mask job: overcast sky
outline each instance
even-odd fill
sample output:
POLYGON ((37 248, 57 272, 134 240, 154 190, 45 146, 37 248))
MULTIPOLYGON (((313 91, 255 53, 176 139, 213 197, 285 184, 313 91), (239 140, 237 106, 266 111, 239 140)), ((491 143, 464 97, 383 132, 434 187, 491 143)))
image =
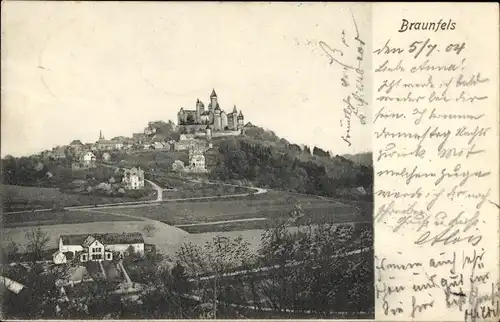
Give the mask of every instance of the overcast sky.
MULTIPOLYGON (((351 148, 340 138, 344 131, 339 126, 343 115, 342 97, 348 94, 340 85, 341 68, 337 65, 330 65, 328 58, 318 45, 318 41, 324 41, 333 47, 339 45, 342 28, 352 28, 352 16, 343 4, 275 4, 159 3, 134 3, 2 2, 2 156, 31 154, 79 139, 85 142, 95 142, 101 129, 107 138, 143 131, 149 120, 176 120, 179 107, 194 109, 197 97, 207 105, 212 88, 216 89, 222 110, 231 111, 234 104, 244 112, 245 121, 273 130, 278 135, 294 143, 320 146, 337 154, 351 153, 369 150, 371 143, 371 127, 353 120, 351 148)), ((361 13, 357 20, 362 35, 371 36, 361 13)))

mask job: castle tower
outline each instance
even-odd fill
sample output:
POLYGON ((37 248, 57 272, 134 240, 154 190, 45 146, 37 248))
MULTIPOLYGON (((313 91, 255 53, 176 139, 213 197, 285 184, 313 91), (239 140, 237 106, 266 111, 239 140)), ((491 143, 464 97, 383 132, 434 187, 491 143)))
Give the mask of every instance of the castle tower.
POLYGON ((201 123, 201 115, 203 111, 201 110, 202 106, 202 105, 199 99, 197 99, 196 104, 196 116, 195 123, 201 123))
POLYGON ((228 118, 226 113, 224 112, 226 111, 221 111, 221 130, 225 130, 228 125, 228 118))
POLYGON ((103 140, 104 138, 103 133, 102 135, 102 130, 100 130, 99 140, 103 140))
POLYGON ((232 117, 233 124, 230 125, 230 128, 231 126, 233 130, 236 130, 238 126, 238 122, 237 117, 238 115, 236 105, 234 105, 233 110, 233 119, 232 117))
POLYGON ((181 107, 180 111, 178 113, 178 125, 180 125, 184 123, 185 117, 184 111, 182 107, 181 107))
POLYGON ((214 129, 215 131, 219 131, 222 129, 221 126, 221 111, 219 107, 220 106, 216 106, 214 110, 214 129))
POLYGON ((237 118, 237 122, 238 126, 237 128, 239 129, 243 128, 244 124, 244 117, 241 110, 240 110, 239 114, 237 118))
POLYGON ((217 95, 214 89, 213 90, 210 96, 210 102, 211 100, 210 106, 210 110, 212 111, 214 110, 217 105, 218 107, 217 95))

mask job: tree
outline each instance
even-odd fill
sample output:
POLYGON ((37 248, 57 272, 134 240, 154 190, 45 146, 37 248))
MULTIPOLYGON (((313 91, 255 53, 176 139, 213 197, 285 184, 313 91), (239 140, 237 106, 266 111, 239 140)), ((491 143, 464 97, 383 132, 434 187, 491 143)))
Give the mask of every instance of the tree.
POLYGON ((195 121, 193 116, 192 114, 188 114, 186 118, 186 123, 190 125, 190 124, 194 124, 195 121))
POLYGON ((50 236, 39 227, 35 228, 30 230, 31 231, 26 232, 25 236, 28 242, 26 246, 27 253, 31 253, 34 262, 35 261, 43 260, 43 254, 50 240, 50 236))
POLYGON ((4 246, 4 253, 7 257, 7 259, 11 259, 18 253, 19 249, 18 245, 13 241, 11 240, 9 243, 4 246))
POLYGON ((315 146, 313 149, 313 155, 320 157, 330 157, 329 153, 320 148, 315 146))
POLYGON ((229 238, 220 236, 216 236, 202 247, 197 246, 191 243, 187 243, 183 245, 177 254, 178 263, 184 267, 187 274, 196 280, 197 289, 200 293, 201 303, 212 303, 212 308, 214 316, 218 316, 232 310, 231 306, 225 304, 229 302, 238 301, 238 297, 245 294, 244 292, 236 293, 235 289, 240 283, 235 284, 231 279, 223 278, 223 274, 236 269, 248 269, 255 260, 255 256, 250 251, 248 242, 245 242, 241 236, 236 238, 229 238))
MULTIPOLYGON (((370 256, 356 255, 339 259, 336 257, 354 249, 348 247, 352 245, 356 230, 350 225, 321 224, 313 227, 303 214, 299 204, 296 209, 288 217, 278 218, 274 225, 267 228, 263 236, 262 246, 260 250, 262 265, 275 268, 267 273, 264 282, 259 283, 256 287, 257 298, 263 301, 262 305, 272 309, 276 312, 280 312, 286 309, 298 312, 308 311, 313 312, 315 318, 328 317, 332 311, 354 312, 373 310, 373 300, 368 294, 373 293, 373 270, 370 256)), ((365 240, 370 241, 370 232, 365 228, 361 228, 360 232, 365 240)))
MULTIPOLYGON (((60 279, 65 277, 67 273, 67 268, 63 266, 55 267, 51 269, 47 269, 38 263, 33 263, 18 277, 12 278, 26 286, 18 295, 13 292, 5 292, 2 295, 2 313, 8 318, 13 318, 26 320, 29 319, 42 319, 44 320, 57 318, 57 310, 56 308, 63 298, 59 288, 56 286, 56 282, 60 279)), ((17 273, 12 270, 16 270, 19 266, 7 267, 2 273, 8 276, 11 276, 17 273)))
POLYGON ((190 288, 189 285, 188 276, 186 272, 186 269, 179 263, 181 262, 177 262, 175 266, 171 269, 171 273, 173 280, 174 287, 176 291, 182 294, 186 294, 188 293, 190 288))

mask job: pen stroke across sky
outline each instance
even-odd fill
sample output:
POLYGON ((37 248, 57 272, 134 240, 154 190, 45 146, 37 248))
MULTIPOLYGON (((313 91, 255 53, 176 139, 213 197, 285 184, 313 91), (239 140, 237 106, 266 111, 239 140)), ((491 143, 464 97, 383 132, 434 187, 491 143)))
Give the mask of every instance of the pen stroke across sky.
MULTIPOLYGON (((345 132, 339 125, 344 116, 342 98, 350 94, 341 87, 342 70, 339 65, 333 64, 317 42, 323 41, 332 47, 341 45, 342 28, 352 28, 352 16, 346 4, 185 3, 133 2, 76 3, 72 2, 2 2, 2 156, 7 154, 18 156, 31 154, 79 139, 85 142, 95 142, 101 129, 107 138, 141 132, 150 120, 176 120, 179 107, 194 109, 197 97, 207 105, 212 88, 216 89, 222 110, 231 111, 233 104, 244 113, 245 121, 274 131, 291 142, 320 147, 338 154, 368 151, 371 147, 371 123, 361 126, 353 115, 350 147, 340 138, 345 132)), ((367 22, 359 15, 358 26, 367 43, 371 35, 367 22)), ((354 14, 365 8, 360 5, 352 8, 354 14)))

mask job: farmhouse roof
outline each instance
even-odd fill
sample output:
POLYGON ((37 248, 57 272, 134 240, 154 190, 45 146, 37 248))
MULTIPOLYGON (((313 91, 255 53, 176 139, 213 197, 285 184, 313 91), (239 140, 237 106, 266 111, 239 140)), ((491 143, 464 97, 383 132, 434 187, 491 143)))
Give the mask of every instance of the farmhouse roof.
POLYGON ((114 244, 125 244, 144 243, 144 240, 142 234, 138 232, 131 233, 109 233, 87 234, 81 234, 61 235, 60 237, 64 245, 83 245, 87 237, 91 236, 99 241, 105 245, 114 244))
POLYGON ((24 285, 7 277, 1 276, 0 275, 0 280, 5 287, 12 292, 16 293, 14 294, 19 294, 25 287, 24 285))

